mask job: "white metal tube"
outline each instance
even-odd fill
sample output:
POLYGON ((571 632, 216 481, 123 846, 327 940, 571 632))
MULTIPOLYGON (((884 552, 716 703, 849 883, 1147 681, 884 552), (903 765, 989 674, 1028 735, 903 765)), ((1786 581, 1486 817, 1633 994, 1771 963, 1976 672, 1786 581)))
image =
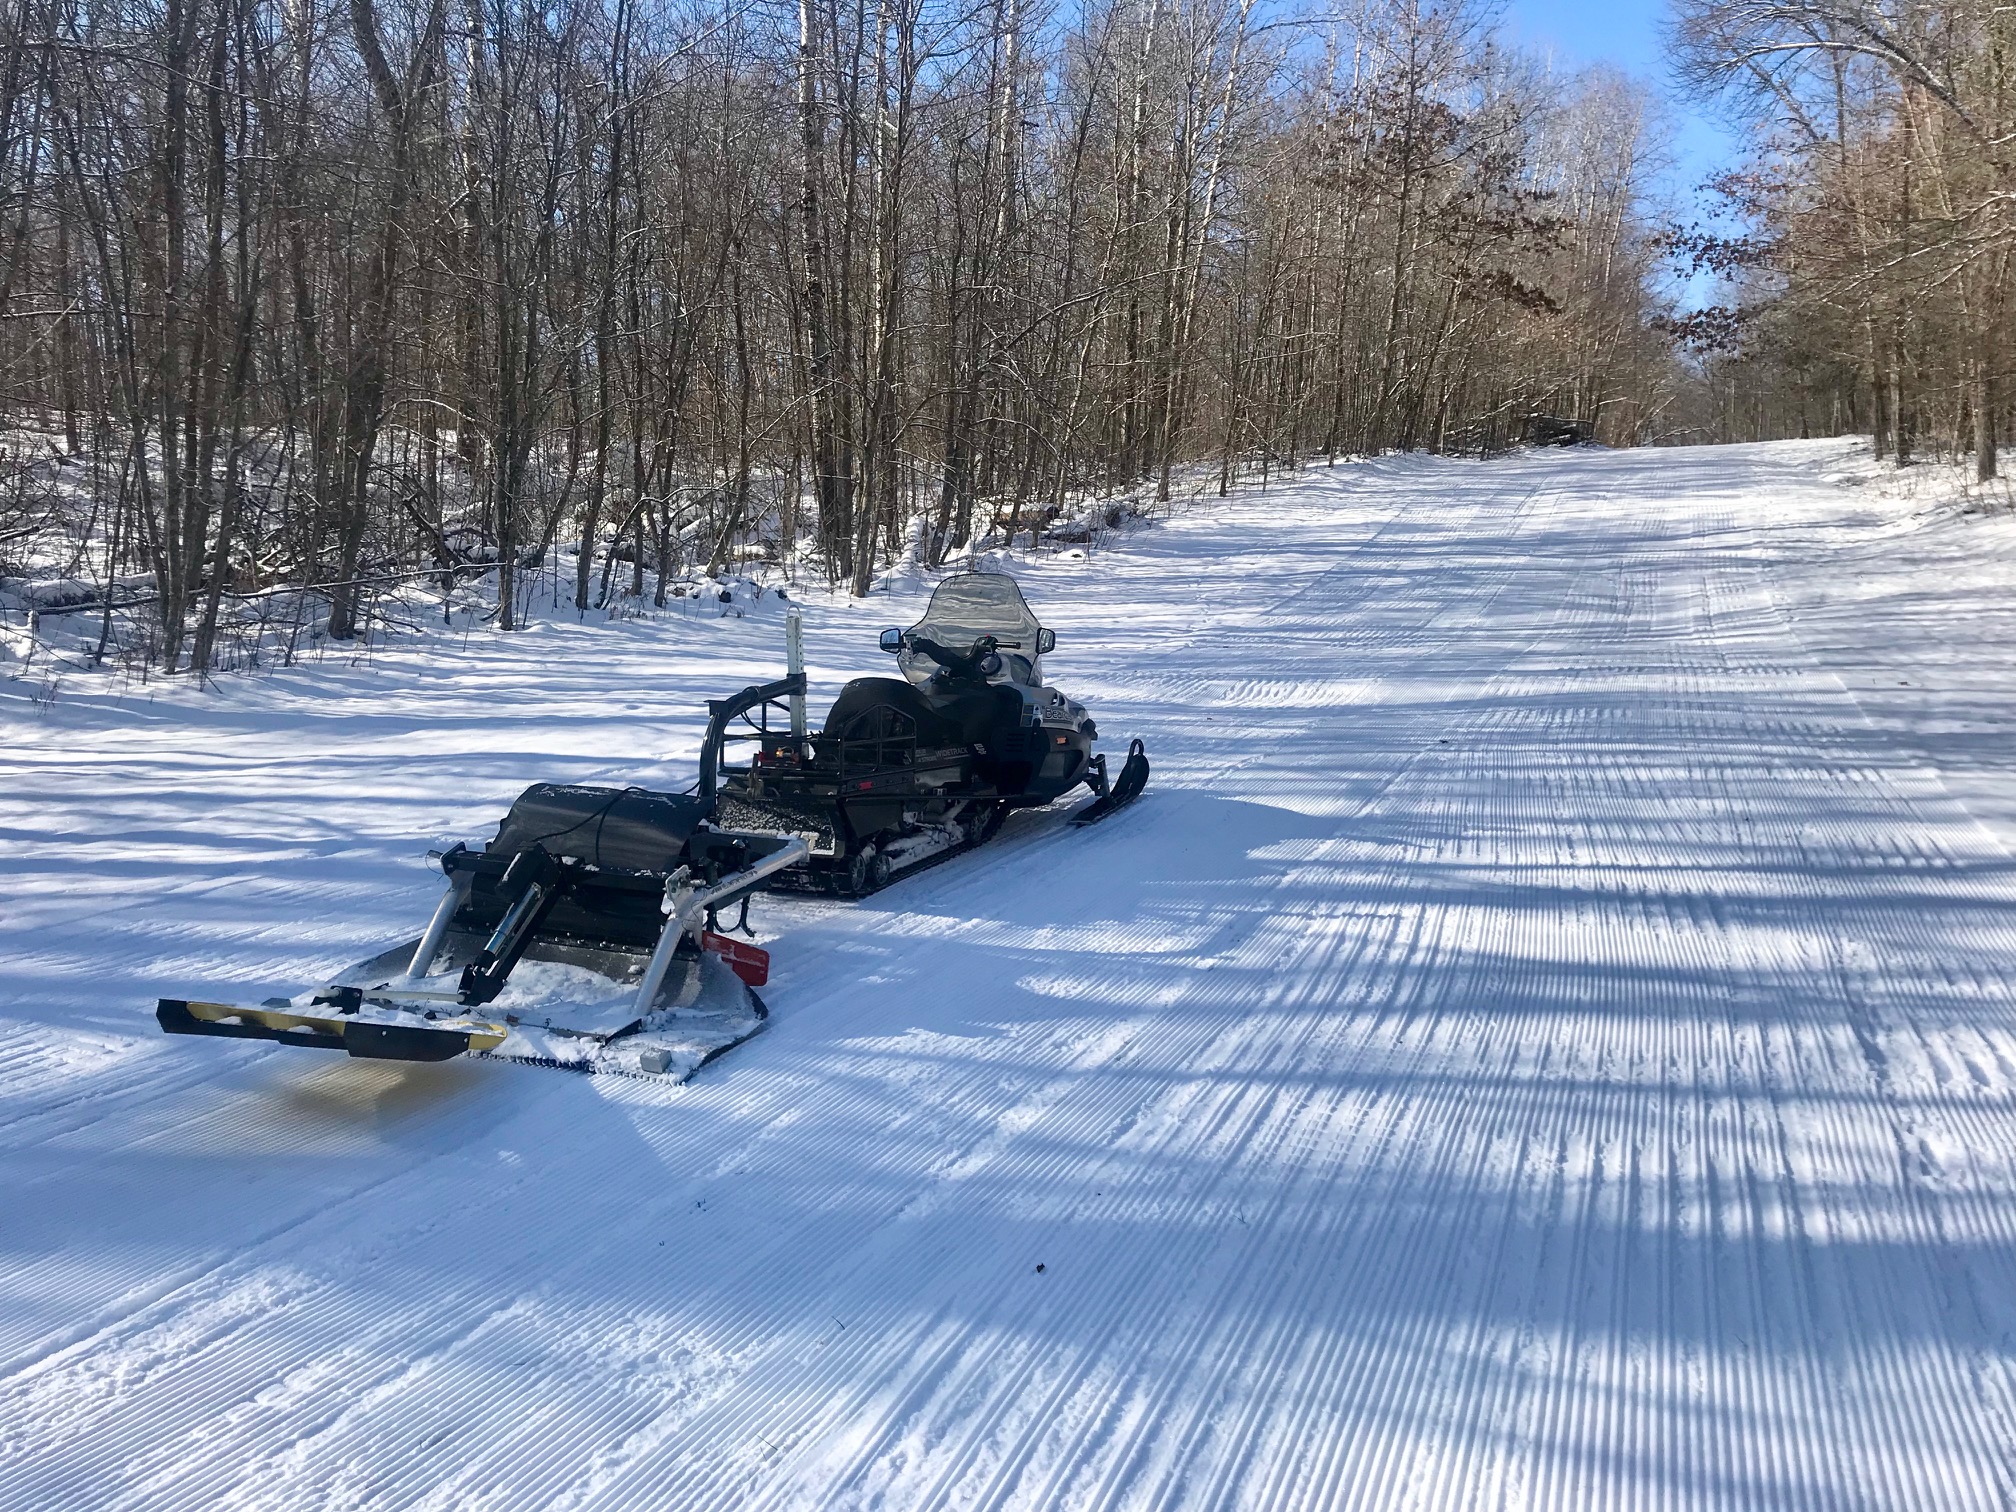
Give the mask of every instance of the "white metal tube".
MULTIPOLYGON (((787 674, 801 674, 805 671, 802 641, 802 610, 794 604, 785 615, 787 674)), ((805 696, 802 691, 790 695, 790 726, 793 739, 802 743, 807 733, 807 717, 805 696)))
MULTIPOLYGON (((639 1018, 650 1012, 667 973, 683 931, 677 919, 668 917, 640 982, 633 1010, 639 1018)), ((667 905, 677 907, 669 888, 667 905)))
POLYGON ((748 866, 703 891, 696 892, 681 904, 678 910, 682 925, 688 932, 696 932, 707 908, 744 889, 752 882, 760 880, 799 862, 809 855, 809 847, 802 838, 788 838, 777 850, 754 861, 748 866))
POLYGON ((793 837, 774 851, 705 890, 690 890, 684 880, 668 888, 664 906, 667 920, 639 986, 634 1008, 639 1017, 650 1011, 669 969, 680 938, 691 932, 697 938, 708 907, 774 873, 799 863, 809 855, 809 848, 804 840, 793 837))
POLYGON ((470 887, 470 876, 466 873, 458 873, 449 879, 448 887, 417 946, 406 973, 407 979, 417 979, 423 976, 437 954, 454 915, 458 910, 470 887))

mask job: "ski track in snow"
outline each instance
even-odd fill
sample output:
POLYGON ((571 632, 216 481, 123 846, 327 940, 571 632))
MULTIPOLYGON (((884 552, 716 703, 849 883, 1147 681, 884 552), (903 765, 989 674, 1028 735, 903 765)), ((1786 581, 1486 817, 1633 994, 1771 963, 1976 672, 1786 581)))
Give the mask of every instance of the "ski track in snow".
MULTIPOLYGON (((681 1088, 476 1063, 412 1067, 153 1034, 155 993, 296 986, 420 925, 434 896, 419 851, 488 832, 519 785, 537 778, 685 784, 708 697, 774 671, 777 619, 541 627, 519 637, 121 701, 69 688, 45 711, 0 685, 0 1509, 1547 1507, 1963 1508, 2016 1502, 2016 876, 1994 830, 1951 796, 1932 753, 1885 735, 1780 592, 1776 506, 1816 521, 1828 444, 1348 465, 1146 529, 1090 563, 1048 561, 1021 576, 1060 643, 1050 675, 1093 707, 1110 750, 1139 733, 1157 765, 1147 798, 1094 831, 1023 814, 993 844, 857 905, 758 903, 775 962, 772 1029, 681 1088)), ((915 588, 885 610, 807 609, 818 688, 875 665, 873 630, 914 617, 915 588)))

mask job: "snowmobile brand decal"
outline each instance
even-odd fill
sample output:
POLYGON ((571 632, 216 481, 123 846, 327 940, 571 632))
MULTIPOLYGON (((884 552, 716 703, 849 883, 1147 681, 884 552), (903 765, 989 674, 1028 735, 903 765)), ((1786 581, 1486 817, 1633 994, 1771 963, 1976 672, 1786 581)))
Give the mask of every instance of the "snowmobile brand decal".
POLYGON ((910 779, 907 771, 880 775, 855 781, 852 785, 853 792, 879 792, 906 791, 910 785, 910 779))

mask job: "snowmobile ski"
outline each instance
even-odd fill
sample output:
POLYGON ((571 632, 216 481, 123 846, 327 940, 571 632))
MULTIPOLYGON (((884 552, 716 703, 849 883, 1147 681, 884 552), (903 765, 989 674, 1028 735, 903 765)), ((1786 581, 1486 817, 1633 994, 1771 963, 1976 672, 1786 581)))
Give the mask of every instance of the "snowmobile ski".
POLYGON ((1137 738, 1130 742, 1128 754, 1118 777, 1109 783, 1106 778, 1104 757, 1097 759, 1097 782, 1087 782, 1094 790, 1096 797, 1071 815, 1073 825, 1082 826, 1101 821, 1134 801, 1145 786, 1150 770, 1143 742, 1137 738))

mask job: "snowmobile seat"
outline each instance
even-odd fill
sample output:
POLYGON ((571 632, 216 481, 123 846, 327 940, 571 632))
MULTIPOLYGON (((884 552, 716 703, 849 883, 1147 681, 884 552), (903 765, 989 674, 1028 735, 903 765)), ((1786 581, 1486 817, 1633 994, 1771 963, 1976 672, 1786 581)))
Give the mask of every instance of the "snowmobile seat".
POLYGON ((492 855, 514 855, 536 844, 555 857, 571 859, 593 866, 659 873, 673 871, 699 823, 709 816, 709 805, 698 796, 658 793, 636 788, 627 789, 535 783, 516 799, 488 850, 492 855))
POLYGON ((905 680, 873 677, 849 680, 827 714, 822 733, 831 739, 858 736, 862 716, 880 708, 891 708, 903 716, 914 726, 917 742, 926 747, 964 744, 960 727, 905 680))
POLYGON ((901 678, 859 678, 847 683, 826 716, 823 734, 832 739, 847 733, 860 716, 877 707, 892 708, 912 721, 919 745, 928 747, 986 744, 1003 725, 1018 723, 1023 700, 1011 689, 993 685, 928 685, 922 689, 901 678))

